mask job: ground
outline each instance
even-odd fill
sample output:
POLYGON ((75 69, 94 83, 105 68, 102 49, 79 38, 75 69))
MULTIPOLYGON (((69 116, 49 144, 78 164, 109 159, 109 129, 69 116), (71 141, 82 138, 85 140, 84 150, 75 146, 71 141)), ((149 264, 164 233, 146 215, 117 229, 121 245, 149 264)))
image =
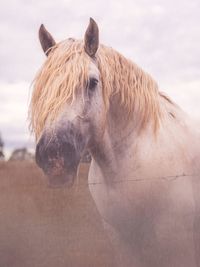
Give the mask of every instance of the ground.
POLYGON ((87 184, 88 164, 82 164, 79 171, 79 176, 73 188, 52 189, 48 187, 47 179, 37 167, 34 163, 22 161, 24 162, 0 162, 0 267, 113 267, 113 251, 101 224, 101 220, 94 203, 90 195, 87 184))

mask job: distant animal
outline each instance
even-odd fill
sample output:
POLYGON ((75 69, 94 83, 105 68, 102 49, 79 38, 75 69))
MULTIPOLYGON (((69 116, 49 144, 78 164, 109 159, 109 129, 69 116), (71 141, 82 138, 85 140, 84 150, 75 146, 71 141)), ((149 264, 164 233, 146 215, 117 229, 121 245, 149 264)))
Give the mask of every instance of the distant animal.
POLYGON ((120 266, 143 267, 200 267, 200 127, 167 96, 159 91, 157 83, 150 76, 134 63, 113 49, 99 43, 99 30, 95 21, 91 19, 83 40, 69 38, 57 44, 53 38, 43 25, 40 27, 39 34, 40 41, 47 58, 35 79, 32 97, 30 105, 30 123, 36 137, 36 162, 44 170, 52 186, 72 185, 76 176, 77 170, 81 157, 86 149, 90 151, 92 158, 88 179, 90 191, 95 202, 104 224, 116 250, 116 261, 120 266))

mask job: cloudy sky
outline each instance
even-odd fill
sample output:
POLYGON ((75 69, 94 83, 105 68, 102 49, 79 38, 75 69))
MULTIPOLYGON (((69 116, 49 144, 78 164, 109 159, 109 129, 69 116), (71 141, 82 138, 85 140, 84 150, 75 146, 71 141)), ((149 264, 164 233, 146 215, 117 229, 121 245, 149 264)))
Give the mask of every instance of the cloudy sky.
POLYGON ((167 0, 110 0, 87 0, 83 1, 79 0, 45 0, 41 1, 33 0, 11 0, 9 1, 1 1, 0 8, 0 108, 0 128, 6 147, 7 152, 16 147, 31 146, 33 139, 28 132, 27 111, 31 93, 31 83, 37 71, 45 59, 38 40, 38 29, 41 23, 45 24, 46 28, 50 31, 56 40, 60 40, 70 37, 82 38, 88 23, 89 17, 93 17, 98 23, 100 30, 100 38, 101 42, 113 47, 131 59, 151 74, 158 83, 161 89, 169 95, 190 114, 195 117, 200 117, 200 0, 167 0))

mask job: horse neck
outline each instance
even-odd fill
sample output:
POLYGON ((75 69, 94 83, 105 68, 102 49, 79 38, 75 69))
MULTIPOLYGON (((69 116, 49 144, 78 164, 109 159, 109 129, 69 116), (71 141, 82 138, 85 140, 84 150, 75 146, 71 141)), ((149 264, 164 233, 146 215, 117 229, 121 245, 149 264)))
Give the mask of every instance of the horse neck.
MULTIPOLYGON (((146 130, 145 134, 140 131, 140 124, 139 117, 135 114, 130 114, 130 116, 127 116, 127 109, 123 105, 119 105, 119 100, 116 95, 111 101, 109 110, 107 116, 107 124, 102 140, 97 144, 94 147, 91 151, 93 158, 95 162, 100 168, 105 177, 106 176, 116 178, 119 167, 122 163, 123 159, 129 155, 135 160, 131 164, 137 164, 135 155, 137 151, 138 143, 138 139, 145 135, 152 136, 153 139, 153 125, 151 128, 151 123, 146 126, 146 130)), ((109 181, 112 182, 112 181, 109 177, 109 181)))
MULTIPOLYGON (((153 125, 153 121, 149 120, 145 127, 141 132, 139 118, 138 114, 133 114, 127 119, 127 111, 124 107, 119 105, 119 99, 116 98, 112 100, 107 118, 107 126, 102 140, 98 143, 92 152, 91 150, 94 161, 99 167, 105 178, 109 176, 108 180, 112 183, 112 178, 119 177, 120 168, 123 168, 124 178, 126 175, 126 170, 130 167, 125 164, 132 165, 132 170, 136 169, 141 163, 147 160, 153 161, 159 159, 162 154, 166 153, 166 144, 171 144, 174 142, 175 147, 179 139, 175 140, 174 132, 182 133, 184 121, 184 114, 177 106, 161 95, 160 95, 158 100, 161 108, 161 120, 159 128, 155 134, 153 125), (163 146, 165 149, 161 150, 163 146), (148 158, 147 155, 147 150, 148 152, 148 158)), ((169 154, 173 152, 170 149, 173 145, 169 147, 169 154)))

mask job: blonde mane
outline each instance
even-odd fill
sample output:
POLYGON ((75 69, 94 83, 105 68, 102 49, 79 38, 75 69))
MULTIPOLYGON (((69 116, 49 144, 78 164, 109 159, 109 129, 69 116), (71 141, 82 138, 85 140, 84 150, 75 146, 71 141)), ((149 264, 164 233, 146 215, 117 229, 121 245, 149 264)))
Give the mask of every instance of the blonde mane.
MULTIPOLYGON (((33 86, 33 92, 29 110, 30 120, 30 125, 35 134, 37 139, 43 130, 46 123, 50 123, 54 121, 66 103, 74 100, 76 91, 80 88, 85 88, 89 77, 89 66, 91 59, 85 52, 83 42, 78 40, 66 40, 56 45, 52 50, 43 66, 36 77, 33 86)), ((105 108, 109 109, 109 101, 112 95, 118 94, 122 104, 127 109, 127 113, 137 112, 140 117, 140 128, 143 129, 149 120, 153 120, 154 129, 157 130, 160 119, 160 110, 158 98, 159 94, 156 82, 146 73, 139 67, 111 48, 100 45, 96 57, 96 59, 100 73, 103 90, 103 96, 105 104, 105 108)))

